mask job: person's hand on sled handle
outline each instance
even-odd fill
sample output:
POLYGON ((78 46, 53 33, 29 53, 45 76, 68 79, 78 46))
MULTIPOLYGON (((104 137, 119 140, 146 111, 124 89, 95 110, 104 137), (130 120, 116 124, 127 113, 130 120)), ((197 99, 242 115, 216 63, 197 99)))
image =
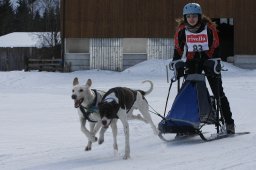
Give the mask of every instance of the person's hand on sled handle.
POLYGON ((220 74, 222 69, 221 66, 221 58, 212 58, 210 59, 209 59, 204 62, 204 67, 206 71, 207 69, 207 74, 215 75, 219 75, 220 74))
POLYGON ((183 60, 179 59, 180 60, 173 60, 173 61, 169 63, 169 69, 174 71, 174 75, 176 78, 180 78, 180 77, 184 76, 185 66, 185 62, 183 60))

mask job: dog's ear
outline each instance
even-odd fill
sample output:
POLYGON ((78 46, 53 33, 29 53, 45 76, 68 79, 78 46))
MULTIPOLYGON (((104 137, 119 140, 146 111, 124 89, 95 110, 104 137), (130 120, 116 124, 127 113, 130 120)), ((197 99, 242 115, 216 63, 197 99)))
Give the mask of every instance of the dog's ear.
POLYGON ((78 84, 79 84, 78 78, 76 76, 73 81, 73 86, 77 85, 78 84))
POLYGON ((86 83, 86 86, 87 84, 90 88, 92 84, 92 80, 90 79, 88 79, 86 83))

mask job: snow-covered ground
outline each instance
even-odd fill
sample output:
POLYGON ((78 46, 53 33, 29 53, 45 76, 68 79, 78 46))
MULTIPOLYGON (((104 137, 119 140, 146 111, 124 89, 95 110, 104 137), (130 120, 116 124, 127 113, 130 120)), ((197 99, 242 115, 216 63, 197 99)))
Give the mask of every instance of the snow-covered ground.
MULTIPOLYGON (((87 140, 80 130, 78 115, 71 97, 72 81, 77 76, 84 84, 89 77, 93 80, 93 88, 104 90, 117 86, 126 86, 131 88, 148 90, 148 84, 141 84, 142 81, 148 79, 154 82, 154 91, 147 96, 149 103, 154 109, 163 114, 167 94, 169 85, 166 81, 165 66, 169 61, 155 60, 150 60, 121 72, 101 71, 96 70, 80 71, 69 73, 33 72, 14 71, 10 72, 0 72, 0 169, 12 170, 21 169, 29 169, 38 170, 42 169, 63 170, 67 169, 86 170, 129 170, 133 169, 140 170, 165 170, 200 169, 204 170, 221 169, 239 169, 254 170, 256 166, 256 115, 256 104, 256 70, 246 70, 240 69, 230 64, 224 63, 229 72, 223 72, 223 84, 225 92, 229 99, 236 125, 236 131, 250 131, 250 134, 211 142, 204 142, 198 137, 177 142, 166 143, 154 135, 150 126, 139 121, 130 121, 130 131, 131 159, 127 160, 121 159, 124 152, 124 138, 122 126, 118 121, 118 135, 119 153, 115 155, 112 146, 112 138, 111 129, 105 133, 105 141, 101 146, 94 142, 92 150, 88 152, 83 151, 87 140)), ((176 93, 176 83, 171 92, 168 108, 169 110, 176 93)), ((153 121, 156 125, 160 122, 161 118, 152 114, 153 121)))

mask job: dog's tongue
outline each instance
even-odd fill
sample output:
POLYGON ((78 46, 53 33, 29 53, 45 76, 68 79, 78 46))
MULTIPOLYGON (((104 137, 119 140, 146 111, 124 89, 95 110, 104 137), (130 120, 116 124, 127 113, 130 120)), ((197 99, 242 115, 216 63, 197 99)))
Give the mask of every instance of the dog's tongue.
POLYGON ((80 102, 76 100, 74 102, 74 107, 77 108, 80 106, 80 102))
POLYGON ((74 107, 76 108, 80 107, 80 106, 84 99, 83 98, 79 100, 74 100, 74 107))

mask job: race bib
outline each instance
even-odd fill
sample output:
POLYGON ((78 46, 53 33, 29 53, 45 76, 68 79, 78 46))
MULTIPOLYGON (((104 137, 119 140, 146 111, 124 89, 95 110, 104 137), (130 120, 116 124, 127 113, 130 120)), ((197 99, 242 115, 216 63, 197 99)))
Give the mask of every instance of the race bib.
POLYGON ((207 31, 207 25, 204 30, 202 32, 198 33, 194 33, 190 32, 187 30, 185 30, 186 38, 187 47, 189 52, 196 52, 205 51, 209 50, 208 38, 207 31))

